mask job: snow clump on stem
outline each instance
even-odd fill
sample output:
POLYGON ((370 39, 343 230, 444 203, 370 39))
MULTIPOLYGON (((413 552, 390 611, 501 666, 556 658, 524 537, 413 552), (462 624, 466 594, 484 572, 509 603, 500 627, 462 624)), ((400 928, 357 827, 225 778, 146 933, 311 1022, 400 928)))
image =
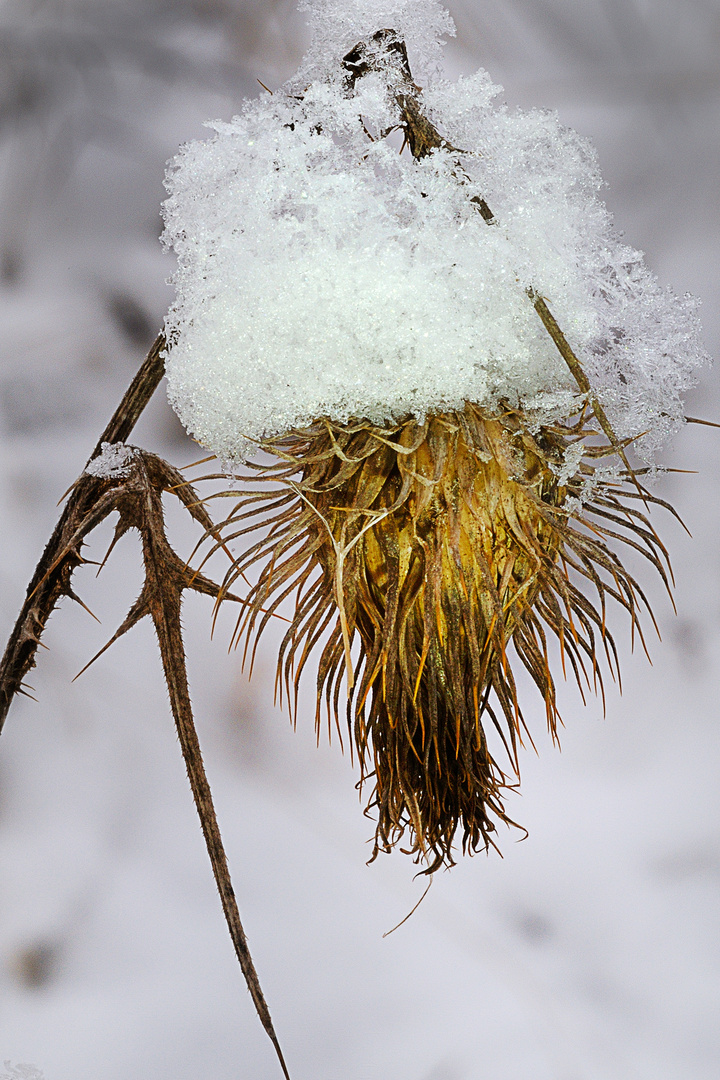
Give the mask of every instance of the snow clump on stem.
POLYGON ((682 395, 703 359, 694 300, 661 287, 638 253, 621 242, 598 195, 601 182, 593 147, 550 112, 513 110, 493 103, 500 91, 483 71, 451 84, 438 73, 441 37, 455 31, 447 13, 433 0, 320 0, 310 6, 314 39, 298 73, 281 89, 249 101, 231 122, 212 122, 213 138, 184 146, 168 171, 165 242, 177 251, 176 299, 167 319, 170 400, 191 433, 229 464, 240 462, 259 441, 326 416, 341 423, 358 416, 379 424, 461 407, 466 400, 492 409, 502 400, 548 421, 570 414, 579 388, 529 300, 528 289, 546 298, 620 440, 634 438, 648 461, 682 419, 682 395), (381 135, 404 124, 398 97, 406 77, 397 65, 377 63, 352 80, 344 59, 357 43, 390 26, 407 48, 416 99, 445 142, 420 159, 391 146, 381 135), (492 228, 477 210, 478 198, 493 210, 492 228))

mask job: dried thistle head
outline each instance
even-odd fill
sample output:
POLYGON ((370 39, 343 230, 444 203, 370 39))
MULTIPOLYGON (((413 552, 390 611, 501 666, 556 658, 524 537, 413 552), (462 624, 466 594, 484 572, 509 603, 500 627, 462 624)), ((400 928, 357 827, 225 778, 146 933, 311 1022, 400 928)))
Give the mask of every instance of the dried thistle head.
POLYGON ((167 319, 169 396, 188 429, 234 470, 258 444, 271 454, 225 523, 225 537, 260 536, 237 561, 225 586, 255 572, 236 636, 249 650, 286 599, 296 603, 277 661, 279 687, 296 713, 299 679, 313 652, 318 651, 316 724, 346 715, 377 819, 375 854, 401 842, 431 870, 452 860, 457 831, 467 852, 492 844, 497 819, 508 821, 501 795, 518 780, 518 748, 526 732, 515 676, 524 667, 543 696, 550 731, 558 729, 552 650, 581 686, 602 690, 601 656, 615 673, 618 657, 605 621, 608 598, 627 610, 634 631, 646 599, 613 546, 622 543, 646 556, 667 582, 666 552, 645 515, 651 502, 625 454, 632 442, 646 461, 682 421, 682 394, 703 356, 693 304, 660 288, 638 254, 620 243, 596 194, 599 179, 588 146, 547 114, 492 110, 493 89, 484 73, 453 87, 435 73, 438 42, 449 26, 434 0, 319 5, 315 9, 313 44, 295 79, 221 126, 210 143, 185 146, 168 177, 165 238, 178 250, 177 299, 167 319), (400 128, 405 136, 398 155, 385 137, 400 128))
POLYGON ((648 605, 641 590, 607 541, 620 539, 645 554, 667 583, 666 552, 646 517, 646 503, 658 501, 623 474, 603 480, 596 460, 616 452, 599 442, 584 413, 569 423, 533 428, 521 409, 504 408, 491 412, 469 403, 462 409, 383 427, 362 421, 339 424, 326 419, 265 444, 274 459, 260 468, 223 526, 226 539, 264 530, 227 575, 226 588, 255 570, 254 580, 235 634, 249 649, 287 598, 294 597, 294 614, 279 649, 277 679, 295 713, 299 681, 311 654, 318 650, 316 724, 319 732, 325 714, 341 730, 341 714, 346 713, 364 782, 373 782, 368 807, 378 815, 373 857, 401 842, 431 870, 453 861, 453 845, 459 828, 463 850, 473 852, 492 843, 497 820, 512 824, 503 807, 503 791, 518 782, 518 747, 527 733, 513 671, 524 666, 542 695, 550 732, 555 735, 559 721, 549 652, 551 639, 558 641, 562 670, 571 669, 580 688, 602 689, 601 653, 614 673, 618 656, 604 617, 608 597, 625 608, 639 633, 638 610, 648 605), (494 728, 506 750, 500 763, 488 746, 488 729, 494 728))

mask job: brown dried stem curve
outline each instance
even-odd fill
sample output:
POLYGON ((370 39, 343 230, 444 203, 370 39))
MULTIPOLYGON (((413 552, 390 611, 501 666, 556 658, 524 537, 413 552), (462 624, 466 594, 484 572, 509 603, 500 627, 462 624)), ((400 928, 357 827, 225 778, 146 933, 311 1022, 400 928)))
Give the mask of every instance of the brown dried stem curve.
MULTIPOLYGON (((162 501, 163 492, 173 493, 208 534, 216 537, 217 530, 193 488, 177 470, 157 456, 134 447, 121 476, 97 476, 84 472, 73 485, 59 520, 28 586, 26 598, 0 665, 0 730, 15 695, 24 692, 22 682, 32 666, 49 616, 63 595, 82 603, 70 587, 73 571, 84 562, 80 549, 90 533, 113 512, 120 514, 111 546, 128 530, 137 529, 142 539, 145 579, 141 593, 112 639, 91 662, 146 615, 151 615, 158 640, 172 712, 213 872, 235 952, 259 1018, 274 1047, 285 1079, 290 1078, 252 959, 238 909, 196 731, 189 694, 181 621, 182 592, 187 588, 219 599, 220 587, 182 561, 166 538, 162 501)), ((164 375, 165 337, 160 333, 94 449, 91 461, 100 454, 104 443, 125 442, 164 375)), ((225 589, 223 598, 243 602, 225 589)))
MULTIPOLYGON (((84 474, 73 487, 58 521, 28 586, 26 598, 8 642, 0 667, 0 732, 3 727, 10 706, 16 694, 22 691, 23 680, 34 665, 37 648, 49 617, 63 595, 71 595, 70 580, 73 572, 83 561, 78 547, 97 523, 93 513, 97 508, 100 486, 97 478, 84 474), (60 552, 65 552, 64 558, 59 559, 60 552), (72 545, 68 546, 69 539, 74 537, 72 545)), ((141 414, 163 378, 165 337, 160 333, 93 450, 90 461, 100 454, 103 443, 123 442, 128 438, 141 414)))

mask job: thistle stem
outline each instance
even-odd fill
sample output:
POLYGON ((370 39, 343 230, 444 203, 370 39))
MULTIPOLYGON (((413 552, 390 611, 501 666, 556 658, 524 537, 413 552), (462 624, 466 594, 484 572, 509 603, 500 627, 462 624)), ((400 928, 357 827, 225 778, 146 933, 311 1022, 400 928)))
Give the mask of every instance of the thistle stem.
MULTIPOLYGON (((152 617, 161 653, 171 707, 191 788, 227 925, 242 972, 259 1018, 276 1052, 285 1080, 291 1080, 259 981, 242 923, 216 815, 210 786, 205 770, 191 706, 181 625, 181 596, 184 587, 188 587, 188 569, 180 562, 173 568, 164 549, 166 545, 163 533, 146 527, 143 532, 143 540, 148 608, 152 617)), ((161 510, 159 506, 155 512, 156 519, 160 521, 161 510)))
MULTIPOLYGON (((7 644, 0 668, 0 733, 15 695, 22 690, 23 680, 34 665, 38 645, 48 619, 61 597, 67 594, 72 573, 83 560, 76 549, 61 557, 66 548, 71 523, 86 520, 88 512, 96 499, 98 484, 77 483, 72 490, 28 586, 25 600, 7 644)), ((98 457, 103 443, 126 441, 164 375, 165 365, 162 355, 166 344, 164 335, 161 331, 97 443, 89 460, 98 457)))
POLYGON ((161 331, 156 338, 146 357, 97 443, 90 460, 99 455, 103 443, 125 442, 128 438, 145 408, 157 389, 165 373, 164 353, 166 348, 165 334, 161 331))
MULTIPOLYGON (((114 510, 120 514, 114 539, 134 527, 142 537, 146 580, 140 595, 108 646, 148 614, 152 617, 158 639, 170 702, 194 799, 231 939, 259 1018, 276 1051, 285 1080, 289 1075, 244 933, 194 723, 188 687, 186 663, 181 624, 181 598, 186 588, 218 598, 221 589, 179 558, 166 540, 161 493, 171 490, 209 534, 215 536, 214 525, 190 485, 170 465, 146 451, 137 450, 128 475, 112 479, 83 473, 73 486, 59 520, 28 587, 27 596, 0 667, 0 728, 27 671, 33 666, 38 645, 49 616, 62 595, 78 600, 71 587, 72 572, 84 561, 79 550, 89 533, 114 510)), ((165 338, 161 332, 96 445, 90 460, 101 453, 103 444, 126 440, 163 377, 165 338)), ((237 600, 231 593, 226 598, 237 600)))

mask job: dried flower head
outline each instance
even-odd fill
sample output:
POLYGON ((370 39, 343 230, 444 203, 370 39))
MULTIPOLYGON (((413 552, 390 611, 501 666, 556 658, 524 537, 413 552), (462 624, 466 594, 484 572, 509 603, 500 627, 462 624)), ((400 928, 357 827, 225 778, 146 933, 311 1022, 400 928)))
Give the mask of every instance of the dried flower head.
POLYGON ((257 470, 222 530, 232 540, 262 528, 263 534, 237 561, 225 584, 229 589, 258 569, 237 629, 237 639, 256 640, 288 595, 295 595, 294 615, 280 645, 277 680, 295 712, 299 682, 308 658, 319 649, 316 724, 319 732, 325 711, 340 731, 347 683, 348 717, 364 778, 374 779, 370 807, 377 811, 376 849, 387 851, 410 831, 408 850, 425 860, 429 870, 453 861, 452 848, 459 827, 465 851, 493 843, 494 818, 507 822, 501 790, 519 779, 517 749, 526 731, 512 668, 519 662, 529 673, 544 699, 549 729, 555 736, 558 720, 548 638, 557 639, 562 665, 570 667, 581 690, 602 687, 599 651, 617 668, 615 645, 605 622, 606 599, 612 598, 628 611, 634 629, 646 601, 640 588, 606 541, 621 539, 644 553, 666 581, 666 552, 647 519, 643 500, 658 501, 625 479, 603 480, 596 461, 615 451, 598 443, 584 414, 571 423, 531 429, 522 412, 508 408, 493 415, 469 403, 461 410, 383 427, 360 421, 340 425, 327 419, 267 443, 276 461, 257 470), (488 746, 486 725, 492 725, 505 746, 506 760, 498 764, 488 746), (595 595, 594 603, 582 588, 583 580, 595 595))
POLYGON ((616 649, 605 622, 608 598, 627 610, 634 633, 645 597, 620 557, 618 542, 643 553, 668 584, 667 555, 647 516, 653 498, 626 457, 630 444, 646 463, 682 419, 682 395, 703 357, 693 302, 661 289, 637 253, 620 243, 596 194, 600 182, 592 149, 549 114, 492 109, 495 88, 484 73, 452 85, 437 75, 439 37, 452 27, 436 0, 320 0, 312 6, 315 40, 296 78, 216 130, 213 140, 184 147, 169 176, 165 239, 178 251, 177 300, 167 318, 169 395, 185 425, 235 473, 257 447, 266 452, 222 528, 226 543, 261 534, 237 559, 224 587, 252 580, 235 638, 251 649, 275 612, 294 597, 294 609, 277 660, 280 687, 296 714, 299 680, 312 654, 318 654, 316 725, 325 710, 340 732, 345 711, 377 821, 374 855, 401 842, 431 871, 451 861, 458 829, 467 852, 492 844, 497 819, 508 822, 501 795, 518 781, 518 746, 528 736, 514 675, 519 663, 539 688, 553 736, 558 723, 551 651, 581 687, 602 690, 601 655, 617 671, 616 649), (400 154, 386 139, 396 129, 404 135, 400 154))

